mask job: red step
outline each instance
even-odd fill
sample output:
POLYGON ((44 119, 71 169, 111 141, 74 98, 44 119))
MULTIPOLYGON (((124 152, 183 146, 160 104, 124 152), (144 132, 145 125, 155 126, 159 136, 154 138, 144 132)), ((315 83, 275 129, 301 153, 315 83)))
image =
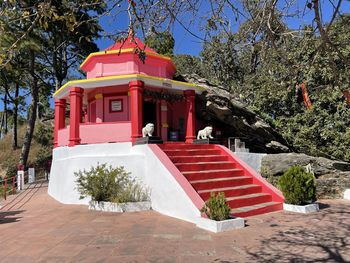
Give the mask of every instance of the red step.
POLYGON ((252 178, 247 176, 238 176, 236 177, 220 178, 216 179, 202 180, 190 181, 191 184, 196 191, 202 190, 206 190, 211 189, 223 187, 230 187, 244 185, 253 183, 252 182, 252 178))
POLYGON ((198 180, 202 180, 213 179, 229 177, 239 176, 243 176, 244 174, 243 170, 236 168, 232 168, 234 169, 225 169, 221 170, 221 169, 216 170, 196 171, 190 171, 182 172, 182 173, 187 179, 191 181, 198 180))
POLYGON ((220 188, 214 189, 197 191, 202 198, 205 201, 209 199, 211 192, 213 192, 216 194, 223 191, 226 197, 230 197, 246 195, 261 192, 262 187, 258 185, 251 184, 249 185, 245 185, 234 187, 220 188))
POLYGON ((228 159, 228 157, 220 155, 206 155, 202 156, 198 155, 200 156, 171 156, 169 157, 173 163, 184 163, 203 162, 218 162, 227 161, 228 159))
POLYGON ((169 156, 185 156, 204 155, 218 155, 220 154, 220 150, 212 149, 200 149, 182 150, 175 150, 171 149, 173 150, 164 150, 165 153, 169 156))
POLYGON ((283 210, 283 203, 275 202, 266 202, 268 203, 255 204, 257 205, 243 207, 232 209, 231 208, 231 213, 233 216, 240 217, 247 217, 275 211, 283 210))
POLYGON ((196 163, 175 163, 175 165, 181 172, 186 171, 197 171, 221 169, 231 169, 235 168, 235 163, 231 162, 198 162, 196 163))
POLYGON ((246 217, 269 212, 277 211, 283 209, 283 203, 272 202, 272 194, 262 192, 262 186, 253 184, 253 178, 242 168, 236 168, 237 164, 229 158, 227 154, 222 152, 216 145, 210 145, 206 144, 200 145, 180 143, 166 143, 160 146, 177 168, 186 178, 202 199, 205 201, 210 197, 211 192, 217 193, 221 192, 225 193, 226 200, 231 209, 232 216, 246 217))
POLYGON ((161 146, 164 150, 179 149, 187 150, 194 149, 215 149, 215 145, 196 144, 163 144, 163 146, 161 146))
POLYGON ((264 203, 272 201, 272 197, 270 194, 266 193, 256 193, 252 194, 233 197, 226 197, 226 201, 229 205, 231 209, 236 208, 242 207, 255 205, 257 204, 264 203))

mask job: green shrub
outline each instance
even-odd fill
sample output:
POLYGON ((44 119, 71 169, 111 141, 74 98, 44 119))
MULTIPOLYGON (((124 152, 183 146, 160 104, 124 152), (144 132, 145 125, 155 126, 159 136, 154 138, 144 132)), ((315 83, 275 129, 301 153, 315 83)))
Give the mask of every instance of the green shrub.
POLYGON ((99 164, 95 167, 91 167, 88 171, 84 170, 75 173, 77 185, 77 189, 80 194, 80 199, 90 196, 93 201, 101 202, 102 201, 119 203, 144 201, 149 199, 149 192, 141 186, 137 181, 130 176, 130 173, 125 171, 123 167, 118 167, 114 168, 105 164, 99 164))
POLYGON ((0 200, 4 198, 4 187, 1 183, 0 188, 0 200))
POLYGON ((290 167, 279 179, 278 184, 280 190, 282 191, 285 198, 285 203, 296 205, 302 205, 316 201, 316 181, 314 176, 310 173, 306 172, 304 168, 300 166, 290 167))
POLYGON ((205 204, 201 210, 201 212, 203 212, 211 219, 216 221, 220 221, 231 218, 230 217, 230 208, 226 202, 225 196, 223 192, 221 192, 216 195, 213 193, 210 194, 210 198, 207 200, 205 204))
POLYGON ((0 168, 4 171, 5 171, 5 176, 9 178, 17 175, 17 169, 18 161, 15 155, 10 155, 0 164, 0 168))
MULTIPOLYGON (((8 184, 6 188, 6 194, 7 196, 16 194, 16 188, 14 189, 12 189, 12 186, 10 181, 8 181, 7 184, 8 184)), ((5 188, 3 183, 1 184, 0 185, 0 200, 4 198, 5 188)))
POLYGON ((51 161, 52 157, 52 149, 49 147, 41 147, 38 151, 34 160, 34 162, 33 164, 36 169, 45 169, 47 165, 47 163, 51 161))
POLYGON ((53 126, 48 123, 37 122, 36 129, 34 136, 33 136, 35 141, 40 144, 44 146, 51 146, 53 143, 53 126))

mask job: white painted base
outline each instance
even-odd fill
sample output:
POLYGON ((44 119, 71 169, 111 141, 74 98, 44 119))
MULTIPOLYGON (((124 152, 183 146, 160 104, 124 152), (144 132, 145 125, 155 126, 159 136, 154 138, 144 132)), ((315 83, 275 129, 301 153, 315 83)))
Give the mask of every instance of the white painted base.
POLYGON ((151 208, 151 203, 150 201, 138 202, 133 202, 123 203, 117 204, 119 203, 106 202, 102 202, 90 201, 89 204, 89 210, 101 211, 106 212, 133 212, 150 210, 151 208))
POLYGON ((344 199, 349 200, 350 200, 350 189, 346 189, 344 193, 344 199))
POLYGON ((239 218, 239 217, 222 221, 217 221, 202 217, 197 220, 197 222, 196 226, 203 229, 216 233, 221 232, 242 228, 245 226, 245 222, 243 218, 239 218))
POLYGON ((319 207, 318 203, 314 203, 302 206, 303 205, 296 205, 288 204, 284 203, 283 205, 283 209, 286 211, 294 212, 299 213, 310 213, 319 211, 319 207))
POLYGON ((152 209, 162 214, 188 221, 196 224, 198 216, 200 218, 200 211, 195 206, 187 195, 168 170, 151 150, 148 145, 139 145, 132 147, 132 143, 108 143, 106 144, 97 144, 81 145, 73 147, 58 147, 53 150, 53 159, 48 190, 48 194, 63 204, 80 204, 89 205, 90 198, 79 199, 80 195, 76 188, 76 177, 73 173, 84 169, 88 170, 94 165, 106 163, 115 167, 120 166, 124 166, 125 170, 131 172, 131 176, 135 178, 146 188, 150 190, 150 196, 152 209))
POLYGON ((239 152, 235 152, 233 153, 257 172, 257 173, 261 173, 261 165, 263 157, 264 157, 268 154, 255 153, 239 152))

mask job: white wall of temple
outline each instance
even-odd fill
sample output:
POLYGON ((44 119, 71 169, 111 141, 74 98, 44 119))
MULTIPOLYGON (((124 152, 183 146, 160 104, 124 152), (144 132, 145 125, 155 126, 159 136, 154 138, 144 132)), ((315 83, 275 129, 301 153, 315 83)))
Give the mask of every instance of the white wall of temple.
POLYGON ((145 182, 151 189, 151 195, 152 209, 166 215, 177 218, 194 223, 196 223, 200 217, 200 212, 196 207, 190 198, 171 173, 157 157, 148 145, 138 145, 133 147, 133 152, 137 154, 143 154, 145 157, 145 182))
POLYGON ((151 197, 152 209, 166 215, 195 223, 200 216, 200 213, 191 200, 172 175, 147 145, 139 145, 132 147, 131 143, 126 142, 124 143, 112 143, 100 144, 80 145, 73 147, 59 147, 54 149, 48 192, 50 196, 62 203, 67 204, 83 204, 87 205, 90 200, 89 198, 79 199, 80 196, 76 188, 76 176, 73 174, 79 170, 88 169, 99 164, 106 163, 113 166, 122 166, 151 190, 151 197))

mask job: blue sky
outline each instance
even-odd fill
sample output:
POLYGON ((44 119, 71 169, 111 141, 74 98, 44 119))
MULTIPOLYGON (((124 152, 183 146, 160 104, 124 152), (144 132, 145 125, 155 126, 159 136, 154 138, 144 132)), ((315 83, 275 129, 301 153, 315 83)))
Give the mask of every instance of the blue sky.
MULTIPOLYGON (((202 48, 202 44, 200 40, 194 37, 184 29, 179 24, 175 24, 172 31, 175 41, 175 48, 174 50, 175 54, 182 54, 199 55, 202 48)), ((110 17, 103 17, 100 19, 100 23, 103 29, 108 32, 117 31, 127 31, 128 25, 128 17, 125 11, 118 15, 117 20, 113 19, 110 17)), ((297 29, 301 25, 311 24, 314 15, 311 11, 306 9, 305 16, 298 18, 291 18, 285 21, 289 26, 291 28, 297 29)), ((325 22, 329 21, 333 11, 333 9, 329 1, 333 0, 322 0, 323 20, 325 22)), ((100 50, 103 50, 115 42, 107 38, 102 38, 96 41, 96 42, 100 50)), ((290 12, 298 10, 304 11, 306 0, 296 0, 296 4, 291 8, 290 12)), ((200 22, 198 17, 197 21, 191 24, 188 28, 195 34, 203 37, 203 33, 198 29, 198 25, 200 22)), ((343 1, 341 8, 341 13, 350 13, 350 1, 343 1)), ((202 3, 201 9, 201 13, 205 13, 209 8, 202 3)), ((232 23, 232 31, 236 30, 240 21, 232 23)), ((186 21, 186 17, 182 20, 187 27, 191 18, 186 21)), ((142 39, 142 37, 139 31, 136 35, 142 39)), ((4 109, 2 103, 0 105, 0 111, 4 109)), ((235 20, 232 16, 232 21, 236 21, 235 20)), ((121 7, 125 9, 125 5, 121 7)))
MULTIPOLYGON (((202 48, 202 41, 188 33, 178 22, 171 30, 175 40, 175 48, 174 50, 175 54, 182 54, 199 55, 202 48)), ((295 3, 289 11, 290 13, 298 11, 305 12, 304 17, 297 17, 286 19, 285 21, 290 28, 297 29, 303 25, 308 25, 311 23, 314 16, 313 10, 305 8, 306 0, 296 0, 295 3)), ((119 14, 117 22, 108 17, 103 17, 100 21, 101 26, 108 32, 117 31, 126 31, 128 27, 128 17, 126 11, 119 14)), ((323 18, 322 16, 324 22, 328 22, 330 19, 334 9, 330 3, 331 0, 323 0, 321 3, 323 18)), ((200 21, 190 24, 190 18, 188 21, 182 20, 191 31, 197 35, 203 37, 204 33, 197 28, 200 21)), ((96 41, 101 51, 114 43, 111 39, 103 38, 96 41)), ((341 13, 350 12, 350 1, 343 1, 341 8, 341 13)), ((202 1, 203 3, 200 9, 201 14, 207 14, 208 8, 204 3, 206 1, 202 1)), ((238 24, 242 21, 235 22, 234 16, 232 18, 232 30, 234 31, 238 28, 238 24)), ((142 34, 137 31, 137 36, 142 39, 142 34)), ((200 20, 199 16, 196 20, 200 20)))

